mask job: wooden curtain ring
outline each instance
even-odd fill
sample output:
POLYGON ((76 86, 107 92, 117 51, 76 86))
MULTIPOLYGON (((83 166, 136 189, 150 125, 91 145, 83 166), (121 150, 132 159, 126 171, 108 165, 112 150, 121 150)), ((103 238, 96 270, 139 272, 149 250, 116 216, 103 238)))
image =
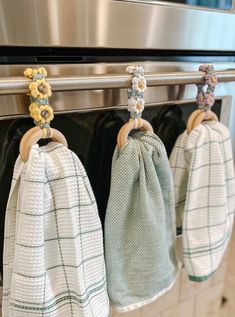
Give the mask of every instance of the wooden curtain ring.
POLYGON ((193 111, 189 118, 187 122, 187 130, 188 134, 192 131, 193 127, 194 120, 195 120, 198 115, 202 112, 204 112, 204 110, 198 109, 194 111, 193 111))
POLYGON ((194 121, 193 126, 193 128, 197 127, 201 122, 205 120, 208 121, 214 121, 218 122, 218 118, 216 114, 212 111, 210 110, 208 111, 204 111, 198 115, 194 121))
POLYGON ((194 121, 193 122, 192 129, 187 133, 190 133, 194 127, 195 129, 199 124, 205 120, 208 121, 214 121, 218 122, 218 118, 216 114, 212 111, 211 110, 207 111, 202 110, 202 112, 198 114, 194 121))
POLYGON ((134 129, 139 129, 143 131, 149 132, 153 132, 153 129, 151 125, 148 121, 145 120, 140 118, 141 119, 137 119, 137 123, 135 120, 132 120, 123 125, 118 134, 117 139, 117 144, 119 149, 122 149, 128 142, 128 136, 130 132, 134 129))
POLYGON ((19 149, 20 153, 23 153, 24 151, 25 145, 27 142, 27 140, 30 136, 32 134, 35 132, 40 130, 41 128, 37 126, 35 127, 34 127, 28 130, 23 136, 21 140, 19 149))
MULTIPOLYGON (((25 133, 20 143, 20 152, 21 158, 25 163, 28 159, 31 147, 37 143, 40 139, 45 138, 43 129, 42 129, 38 127, 34 127, 25 133)), ((62 144, 66 147, 68 147, 67 141, 63 134, 59 131, 55 129, 50 128, 52 135, 53 133, 52 139, 57 142, 62 144)), ((51 137, 51 133, 48 137, 49 138, 51 137)))
POLYGON ((123 125, 118 134, 117 139, 117 144, 119 148, 119 144, 121 144, 122 140, 121 142, 122 133, 124 132, 122 132, 125 126, 129 125, 128 124, 132 122, 133 126, 130 131, 134 129, 140 128, 143 123, 141 118, 137 119, 130 119, 128 123, 127 121, 127 123, 123 125))

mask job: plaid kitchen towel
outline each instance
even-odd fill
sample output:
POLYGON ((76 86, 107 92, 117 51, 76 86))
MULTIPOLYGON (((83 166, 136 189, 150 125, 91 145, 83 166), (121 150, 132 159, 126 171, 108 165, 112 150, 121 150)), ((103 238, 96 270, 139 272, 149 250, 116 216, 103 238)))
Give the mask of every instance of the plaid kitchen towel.
POLYGON ((53 317, 107 317, 109 313, 109 306, 106 288, 106 281, 101 224, 98 215, 96 202, 85 171, 78 157, 70 150, 55 142, 42 147, 35 145, 31 149, 29 161, 23 164, 19 156, 15 165, 11 190, 6 211, 5 232, 4 260, 3 301, 3 317, 34 317, 38 316, 53 317))
POLYGON ((153 301, 172 287, 176 278, 178 267, 175 251, 176 235, 175 224, 174 195, 173 180, 166 152, 163 144, 155 134, 151 133, 138 132, 133 137, 129 137, 129 142, 122 151, 116 148, 113 156, 110 194, 107 209, 105 223, 105 254, 109 297, 114 309, 120 312, 133 310, 153 301))
POLYGON ((173 174, 175 191, 177 220, 178 227, 182 225, 183 235, 183 253, 185 265, 190 279, 194 281, 203 281, 208 279, 218 267, 220 263, 231 235, 234 217, 235 205, 235 191, 234 168, 230 136, 227 127, 218 122, 205 122, 192 130, 189 136, 186 131, 178 137, 170 158, 170 162, 173 174))

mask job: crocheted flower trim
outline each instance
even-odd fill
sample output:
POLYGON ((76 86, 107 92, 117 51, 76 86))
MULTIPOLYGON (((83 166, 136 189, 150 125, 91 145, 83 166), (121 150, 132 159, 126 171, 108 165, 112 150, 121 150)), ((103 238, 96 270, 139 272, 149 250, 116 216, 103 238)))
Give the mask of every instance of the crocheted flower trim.
POLYGON ((33 79, 34 76, 38 74, 40 74, 44 76, 45 77, 47 77, 47 72, 45 68, 44 67, 40 67, 36 69, 27 68, 24 72, 24 75, 29 78, 32 79, 33 79))
POLYGON ((140 77, 134 77, 132 80, 132 89, 136 91, 137 93, 141 93, 143 94, 147 87, 146 85, 146 81, 144 77, 142 76, 138 76, 140 77))
POLYGON ((31 103, 29 107, 30 116, 34 119, 35 124, 42 128, 49 127, 50 121, 53 120, 54 116, 52 107, 49 106, 49 102, 48 98, 51 97, 52 93, 50 85, 46 81, 47 72, 45 68, 41 67, 37 69, 32 69, 28 68, 25 70, 24 75, 33 80, 29 85, 31 103))
POLYGON ((139 117, 144 109, 145 102, 143 98, 137 97, 133 97, 131 96, 128 100, 128 106, 127 108, 130 113, 133 114, 134 117, 139 117))
POLYGON ((52 94, 50 85, 44 80, 46 79, 37 79, 36 81, 32 82, 29 86, 30 92, 31 90, 31 96, 33 96, 35 98, 41 99, 45 99, 51 96, 52 94))
POLYGON ((130 113, 132 119, 133 118, 140 118, 144 109, 145 102, 144 99, 144 92, 145 92, 147 88, 146 81, 144 77, 144 68, 140 66, 137 67, 133 66, 129 66, 125 69, 128 73, 132 74, 132 88, 128 89, 128 104, 127 102, 128 107, 127 108, 130 113))
POLYGON ((196 99, 196 103, 198 104, 199 108, 207 111, 210 110, 213 105, 215 101, 215 97, 214 93, 215 87, 218 81, 217 82, 216 72, 215 74, 214 66, 210 64, 202 64, 204 65, 200 65, 199 70, 206 73, 204 77, 204 84, 199 84, 197 85, 198 89, 198 91, 196 99), (206 85, 207 87, 206 92, 204 89, 206 85))
POLYGON ((43 125, 48 124, 53 120, 54 116, 52 107, 51 107, 48 105, 39 105, 36 103, 31 103, 29 107, 30 115, 34 120, 36 124, 40 126, 43 125))

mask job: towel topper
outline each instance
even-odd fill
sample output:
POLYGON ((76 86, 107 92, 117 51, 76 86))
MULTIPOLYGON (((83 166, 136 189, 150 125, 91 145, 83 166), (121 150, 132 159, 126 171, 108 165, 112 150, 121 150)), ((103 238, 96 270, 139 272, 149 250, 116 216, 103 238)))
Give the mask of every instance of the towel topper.
POLYGON ((59 131, 50 127, 50 122, 54 117, 53 110, 51 106, 49 106, 49 101, 48 99, 52 94, 50 85, 46 82, 47 71, 42 67, 36 69, 31 69, 29 68, 25 70, 24 75, 33 80, 32 81, 29 86, 31 103, 29 107, 30 115, 34 120, 36 127, 29 130, 25 133, 20 143, 20 154, 23 161, 26 162, 28 159, 31 147, 35 144, 41 139, 51 138, 59 143, 63 144, 64 146, 68 147, 67 142, 63 134, 59 131))
POLYGON ((198 104, 198 109, 193 112, 190 116, 187 123, 187 132, 189 133, 203 121, 218 121, 218 117, 211 109, 215 101, 214 95, 215 87, 217 83, 217 77, 214 68, 213 64, 204 64, 199 66, 199 71, 205 72, 204 79, 204 83, 200 84, 197 84, 198 91, 196 99, 196 103, 198 104), (207 88, 204 92, 204 88, 207 84, 207 88))
POLYGON ((117 139, 117 144, 120 150, 127 144, 128 140, 128 136, 132 129, 140 129, 147 132, 153 132, 153 128, 149 122, 141 118, 145 103, 144 98, 144 92, 147 88, 146 81, 144 77, 144 68, 142 67, 129 66, 125 69, 128 73, 132 74, 132 87, 128 89, 128 106, 127 108, 130 113, 130 121, 123 125, 118 134, 117 139))

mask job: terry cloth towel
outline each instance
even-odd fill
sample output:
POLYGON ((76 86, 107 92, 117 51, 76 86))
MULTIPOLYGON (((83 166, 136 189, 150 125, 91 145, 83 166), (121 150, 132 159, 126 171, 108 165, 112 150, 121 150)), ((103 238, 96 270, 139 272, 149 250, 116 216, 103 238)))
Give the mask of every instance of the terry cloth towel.
POLYGON ((173 286, 178 270, 178 264, 175 253, 176 235, 173 180, 167 155, 163 143, 154 133, 137 132, 133 137, 129 137, 129 141, 122 151, 116 147, 113 157, 110 194, 107 209, 105 223, 105 254, 109 297, 114 309, 120 312, 129 311, 140 307, 153 301, 173 286))
POLYGON ((186 131, 178 137, 170 158, 170 162, 174 179, 176 201, 177 225, 182 226, 183 234, 183 250, 184 262, 190 279, 194 281, 203 281, 208 279, 218 267, 221 261, 227 246, 232 230, 235 206, 235 193, 234 170, 231 142, 228 129, 222 124, 218 122, 205 122, 192 130, 189 136, 186 131))
POLYGON ((70 150, 54 141, 45 146, 41 147, 34 145, 31 150, 29 159, 27 163, 23 163, 19 156, 16 162, 11 189, 6 212, 5 231, 4 258, 3 305, 3 317, 34 317, 38 316, 53 317, 107 317, 109 313, 109 306, 106 288, 106 281, 101 224, 98 215, 96 202, 85 171, 78 157, 70 150))

